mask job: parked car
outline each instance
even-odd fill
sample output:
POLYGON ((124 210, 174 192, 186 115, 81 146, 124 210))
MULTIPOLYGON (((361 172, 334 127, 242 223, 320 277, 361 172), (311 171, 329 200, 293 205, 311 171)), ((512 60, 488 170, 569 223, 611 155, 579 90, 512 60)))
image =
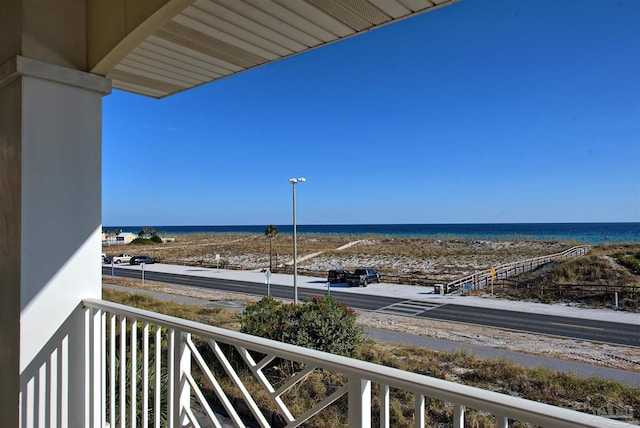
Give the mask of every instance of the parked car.
POLYGON ((105 263, 105 258, 106 260, 107 256, 105 253, 102 253, 101 256, 101 262, 104 263, 105 263))
POLYGON ((354 285, 366 287, 369 283, 373 282, 380 283, 381 279, 380 275, 375 269, 369 268, 359 268, 352 273, 348 274, 346 279, 349 286, 354 286, 354 285))
POLYGON ((113 261, 113 263, 117 264, 129 262, 132 257, 130 254, 120 254, 112 256, 111 255, 111 259, 109 262, 113 261))
POLYGON ((328 282, 333 283, 342 283, 346 282, 346 278, 348 273, 346 270, 340 269, 334 269, 328 271, 327 280, 328 282))
POLYGON ((142 263, 149 264, 153 264, 156 262, 154 258, 144 255, 142 256, 137 256, 131 257, 130 261, 128 262, 132 265, 138 265, 142 263))

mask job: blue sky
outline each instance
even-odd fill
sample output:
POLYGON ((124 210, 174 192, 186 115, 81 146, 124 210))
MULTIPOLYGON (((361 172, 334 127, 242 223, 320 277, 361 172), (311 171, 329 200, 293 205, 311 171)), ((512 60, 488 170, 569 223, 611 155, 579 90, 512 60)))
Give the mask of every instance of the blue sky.
POLYGON ((307 182, 297 186, 297 224, 579 222, 640 221, 640 0, 511 1, 507 0, 465 0, 459 3, 158 101, 116 90, 104 99, 103 148, 103 225, 238 225, 291 224, 291 177, 307 177, 307 182))

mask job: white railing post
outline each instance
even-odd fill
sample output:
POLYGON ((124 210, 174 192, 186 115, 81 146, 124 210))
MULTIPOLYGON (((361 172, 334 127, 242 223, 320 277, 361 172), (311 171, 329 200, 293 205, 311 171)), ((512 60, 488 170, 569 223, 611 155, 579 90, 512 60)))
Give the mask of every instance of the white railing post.
POLYGON ((186 426, 188 422, 187 416, 184 409, 191 409, 191 405, 190 401, 191 395, 191 387, 186 378, 186 373, 191 373, 191 351, 188 345, 191 335, 190 333, 185 333, 181 332, 179 336, 179 350, 180 354, 177 362, 179 366, 180 383, 179 384, 179 401, 180 417, 182 426, 186 426))
POLYGON ((390 428, 390 412, 389 414, 390 399, 389 386, 385 384, 380 384, 380 428, 390 428))
MULTIPOLYGON (((84 415, 84 424, 89 427, 92 423, 91 418, 91 408, 92 402, 91 398, 92 394, 92 378, 91 365, 93 357, 93 352, 91 338, 92 323, 91 323, 93 310, 85 309, 84 312, 84 354, 84 367, 82 368, 84 371, 84 379, 85 397, 83 405, 85 410, 84 415)), ((33 425, 34 421, 28 421, 27 425, 33 425)), ((34 402, 36 400, 34 396, 34 402)))
POLYGON ((107 393, 106 387, 107 383, 107 329, 106 327, 107 315, 106 311, 101 311, 100 327, 101 357, 101 374, 100 372, 101 379, 100 398, 101 420, 101 426, 105 426, 107 419, 107 405, 106 401, 107 393))
POLYGON ((142 392, 143 393, 142 400, 142 426, 146 428, 148 425, 148 416, 149 408, 148 404, 150 384, 149 379, 149 323, 144 321, 142 332, 142 355, 143 353, 142 362, 143 365, 142 370, 142 383, 143 387, 142 392))
POLYGON ((120 393, 119 401, 120 427, 126 428, 126 389, 127 385, 126 378, 126 339, 127 333, 126 328, 127 320, 125 316, 121 316, 120 321, 120 344, 119 367, 119 395, 120 393))
POLYGON ((103 314, 102 310, 86 310, 87 332, 90 336, 89 347, 89 353, 85 362, 86 367, 91 371, 87 381, 88 393, 86 397, 88 404, 85 414, 89 417, 92 426, 101 426, 103 421, 103 413, 102 378, 103 369, 105 362, 105 356, 103 353, 103 337, 102 326, 103 314))
POLYGON ((168 332, 167 368, 168 379, 167 392, 167 417, 168 427, 171 428, 178 426, 179 420, 179 413, 178 409, 179 403, 176 392, 177 388, 175 384, 179 385, 180 379, 179 372, 176 368, 176 357, 178 353, 176 351, 176 330, 172 328, 168 332))
POLYGON ((186 409, 190 409, 190 400, 191 390, 184 373, 190 373, 191 369, 191 352, 187 344, 190 334, 171 329, 169 333, 168 368, 169 375, 168 396, 168 413, 169 427, 177 428, 181 426, 185 426, 188 422, 186 409))
POLYGON ((155 373, 154 398, 154 417, 153 426, 156 428, 160 428, 161 400, 161 372, 162 368, 161 361, 162 358, 161 353, 162 330, 160 325, 155 325, 154 356, 155 373))
POLYGON ((348 421, 350 427, 369 428, 371 427, 371 381, 353 376, 349 376, 348 383, 348 421))
POLYGON ((454 403, 453 408, 453 428, 464 428, 464 415, 465 407, 462 405, 454 403))
POLYGON ((500 415, 496 415, 496 428, 508 428, 508 417, 507 417, 500 415))
POLYGON ((425 399, 424 395, 416 394, 415 401, 414 420, 414 424, 415 428, 423 428, 425 425, 425 399))
POLYGON ((137 424, 137 418, 138 414, 137 409, 137 356, 137 320, 133 318, 131 320, 130 345, 130 386, 129 384, 130 392, 130 422, 129 426, 132 428, 136 428, 137 424))
POLYGON ((108 413, 109 417, 109 423, 111 427, 116 427, 116 328, 117 330, 116 321, 116 314, 110 312, 109 321, 109 376, 109 409, 108 413))

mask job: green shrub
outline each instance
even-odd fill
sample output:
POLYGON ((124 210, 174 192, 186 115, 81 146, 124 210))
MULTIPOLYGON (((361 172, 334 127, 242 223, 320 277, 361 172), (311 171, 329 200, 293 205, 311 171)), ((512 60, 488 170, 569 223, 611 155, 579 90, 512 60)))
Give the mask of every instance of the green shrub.
POLYGON ((157 234, 152 234, 150 238, 142 237, 138 237, 134 239, 131 243, 141 245, 139 244, 146 245, 160 243, 164 243, 161 237, 157 234))
POLYGON ((630 255, 617 255, 617 259, 620 264, 626 267, 636 274, 640 274, 640 258, 638 254, 634 256, 630 255))
POLYGON ((152 243, 150 239, 146 238, 142 238, 138 237, 131 241, 131 244, 143 245, 147 245, 152 243))
POLYGON ((357 314, 343 303, 336 301, 330 294, 321 297, 315 296, 311 299, 307 299, 299 305, 285 304, 270 297, 264 298, 254 305, 249 305, 240 317, 241 331, 250 334, 339 355, 352 357, 356 355, 359 347, 363 340, 363 332, 361 327, 355 325, 357 314))

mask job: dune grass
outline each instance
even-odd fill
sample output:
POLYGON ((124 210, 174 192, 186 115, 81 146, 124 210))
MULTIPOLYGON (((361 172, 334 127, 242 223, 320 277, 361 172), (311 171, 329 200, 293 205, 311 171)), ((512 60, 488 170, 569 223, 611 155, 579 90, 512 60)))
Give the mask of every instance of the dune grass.
POLYGON ((629 259, 638 260, 635 255, 640 253, 640 244, 620 244, 594 247, 591 252, 582 257, 553 263, 548 266, 518 275, 506 281, 499 281, 494 289, 496 297, 524 301, 537 301, 543 303, 563 303, 578 304, 584 307, 614 307, 615 294, 618 298, 618 310, 640 312, 640 275, 635 270, 635 262, 626 263, 629 259))
MULTIPOLYGON (((341 236, 300 234, 297 239, 298 257, 320 253, 318 257, 300 261, 298 267, 306 270, 308 274, 326 275, 326 270, 338 267, 352 269, 368 264, 389 276, 417 273, 426 276, 432 276, 434 280, 444 271, 461 276, 475 269, 483 269, 500 264, 558 252, 568 248, 572 244, 546 241, 495 241, 460 239, 393 238, 375 236, 341 236), (337 249, 355 241, 359 243, 341 250, 337 249)), ((176 236, 176 241, 163 244, 142 246, 128 245, 104 247, 103 252, 110 254, 121 252, 142 252, 156 258, 162 262, 181 264, 197 264, 205 266, 216 266, 216 255, 229 263, 229 267, 251 269, 269 267, 269 240, 265 235, 255 234, 212 233, 208 234, 188 234, 176 236)), ((272 239, 272 266, 289 264, 292 260, 292 235, 279 235, 272 239)))
POLYGON ((238 330, 240 325, 238 320, 237 313, 232 312, 222 308, 215 308, 183 304, 156 299, 146 295, 137 293, 133 290, 129 292, 118 291, 106 288, 103 288, 102 295, 103 300, 109 301, 162 314, 176 317, 209 325, 217 326, 225 329, 238 330))

